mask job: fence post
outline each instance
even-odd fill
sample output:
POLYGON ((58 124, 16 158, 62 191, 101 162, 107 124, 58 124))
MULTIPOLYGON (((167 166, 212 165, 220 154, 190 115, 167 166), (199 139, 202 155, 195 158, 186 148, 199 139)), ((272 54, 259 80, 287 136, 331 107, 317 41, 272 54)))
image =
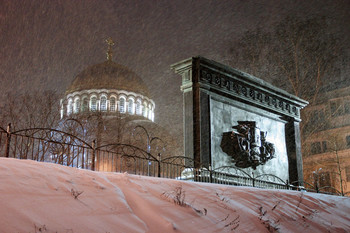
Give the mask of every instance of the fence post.
POLYGON ((92 151, 93 149, 92 154, 93 152, 92 157, 92 165, 91 170, 95 171, 95 163, 96 151, 96 147, 95 143, 96 144, 95 140, 93 140, 92 145, 92 151))
POLYGON ((212 183, 213 182, 212 177, 212 168, 210 164, 209 167, 209 183, 212 183))
POLYGON ((161 177, 161 164, 160 166, 161 160, 161 155, 162 154, 158 153, 158 177, 161 177))
POLYGON ((255 186, 255 181, 254 172, 252 172, 252 184, 254 188, 255 186))
POLYGON ((8 158, 9 158, 10 147, 11 139, 11 123, 9 123, 7 127, 7 131, 6 144, 5 157, 8 158))
POLYGON ((200 182, 199 177, 199 170, 200 169, 196 168, 194 170, 194 181, 196 182, 200 182))

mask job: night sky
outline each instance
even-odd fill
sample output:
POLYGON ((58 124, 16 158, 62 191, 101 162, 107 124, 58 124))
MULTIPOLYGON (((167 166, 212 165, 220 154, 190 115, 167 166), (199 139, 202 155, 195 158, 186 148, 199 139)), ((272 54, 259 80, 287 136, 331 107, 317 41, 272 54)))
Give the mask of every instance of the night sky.
POLYGON ((331 18, 335 28, 342 33, 345 38, 349 40, 350 0, 310 1, 272 1, 250 0, 214 1, 205 0, 187 1, 168 0, 160 1, 146 0, 80 1, 74 0, 26 1, 0 0, 0 99, 2 100, 7 92, 22 93, 30 91, 55 90, 62 95, 77 74, 90 65, 103 62, 106 58, 106 37, 112 37, 116 44, 114 48, 114 61, 127 66, 134 71, 147 83, 156 104, 156 116, 155 121, 164 127, 169 128, 174 135, 182 136, 182 94, 180 90, 181 78, 170 70, 170 65, 192 56, 201 55, 225 64, 234 63, 234 57, 230 56, 231 45, 246 31, 261 27, 269 29, 287 14, 293 14, 297 17, 304 17, 308 15, 321 14, 331 18))

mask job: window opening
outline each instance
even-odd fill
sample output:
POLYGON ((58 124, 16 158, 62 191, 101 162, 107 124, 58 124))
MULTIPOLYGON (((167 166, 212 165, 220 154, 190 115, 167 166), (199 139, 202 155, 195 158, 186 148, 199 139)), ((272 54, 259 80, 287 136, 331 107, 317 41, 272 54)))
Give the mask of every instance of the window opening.
POLYGON ((137 115, 141 115, 142 114, 141 109, 141 105, 140 101, 137 101, 136 106, 136 113, 137 115))
POLYGON ((113 96, 110 100, 110 111, 111 111, 115 112, 116 108, 116 104, 115 106, 116 102, 114 97, 113 96))
POLYGON ((133 114, 134 112, 133 111, 134 107, 134 103, 133 99, 129 99, 128 104, 128 112, 129 114, 133 114))
POLYGON ((97 98, 96 97, 92 97, 91 100, 91 111, 96 111, 97 109, 97 98))
POLYGON ((125 99, 124 98, 120 98, 120 102, 119 100, 120 104, 119 107, 119 111, 123 113, 125 112, 125 99))
POLYGON ((78 99, 76 99, 75 104, 75 108, 74 112, 77 113, 79 112, 80 108, 80 100, 78 99))
POLYGON ((83 100, 82 111, 85 112, 88 110, 88 102, 87 98, 84 98, 83 100))
POLYGON ((101 97, 101 111, 107 111, 107 100, 105 96, 101 97))

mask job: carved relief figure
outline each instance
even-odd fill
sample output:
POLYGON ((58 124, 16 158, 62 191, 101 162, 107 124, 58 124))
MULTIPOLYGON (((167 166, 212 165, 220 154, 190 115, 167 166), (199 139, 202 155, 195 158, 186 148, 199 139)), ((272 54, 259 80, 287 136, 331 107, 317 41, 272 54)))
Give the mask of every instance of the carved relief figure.
POLYGON ((275 148, 273 144, 266 141, 267 132, 262 131, 256 126, 256 122, 252 121, 238 121, 238 125, 232 127, 234 131, 224 133, 222 138, 221 147, 223 151, 232 157, 232 161, 237 167, 246 168, 251 167, 255 170, 257 166, 265 164, 270 159, 274 158, 275 152, 275 148))

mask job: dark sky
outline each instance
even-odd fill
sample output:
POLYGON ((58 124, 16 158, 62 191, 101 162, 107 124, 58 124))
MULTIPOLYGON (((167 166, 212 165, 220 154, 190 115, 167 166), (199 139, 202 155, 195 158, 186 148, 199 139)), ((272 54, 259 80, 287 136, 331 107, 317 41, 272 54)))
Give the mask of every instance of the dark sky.
POLYGON ((350 0, 310 1, 303 1, 233 0, 229 1, 221 0, 214 1, 206 0, 187 1, 169 0, 132 0, 90 1, 66 0, 28 1, 0 0, 0 96, 2 100, 7 92, 19 93, 50 89, 62 94, 77 74, 90 65, 102 62, 106 59, 106 45, 104 41, 108 37, 112 37, 116 43, 114 50, 114 61, 127 66, 138 74, 147 83, 156 104, 156 122, 165 127, 181 135, 182 125, 182 94, 180 90, 181 78, 170 70, 170 65, 186 58, 199 55, 224 63, 234 59, 229 55, 230 45, 247 30, 253 30, 257 27, 270 28, 287 14, 293 14, 297 17, 320 14, 332 18, 335 26, 349 39, 350 7, 350 0))

